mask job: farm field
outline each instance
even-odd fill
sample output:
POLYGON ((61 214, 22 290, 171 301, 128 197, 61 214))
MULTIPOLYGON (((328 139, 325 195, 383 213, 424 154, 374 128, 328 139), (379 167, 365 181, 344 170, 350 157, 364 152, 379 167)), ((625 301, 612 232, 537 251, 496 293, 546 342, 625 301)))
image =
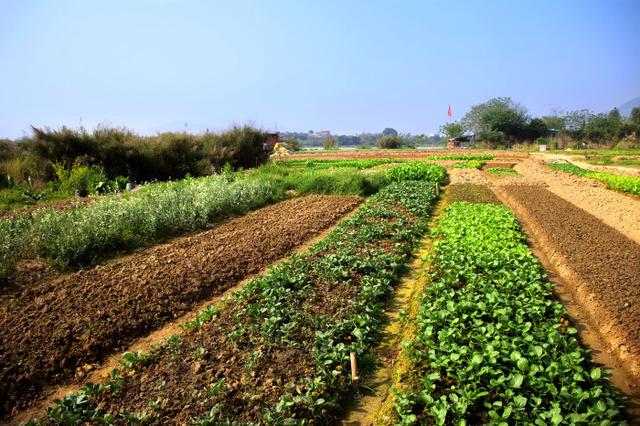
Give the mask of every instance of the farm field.
POLYGON ((332 160, 365 159, 378 159, 393 158, 418 160, 427 159, 430 157, 440 157, 445 156, 449 157, 456 156, 463 156, 467 159, 482 159, 480 158, 467 158, 471 155, 476 156, 498 158, 527 158, 530 154, 521 152, 507 151, 490 151, 452 150, 441 151, 405 150, 373 150, 331 151, 322 151, 310 153, 291 154, 290 159, 295 160, 315 159, 332 160))
POLYGON ((265 166, 230 179, 240 185, 264 185, 273 201, 288 198, 244 215, 185 230, 190 234, 98 264, 86 264, 80 272, 58 272, 2 296, 0 324, 4 337, 0 358, 4 421, 16 423, 38 418, 32 424, 80 423, 147 424, 383 424, 530 423, 558 424, 608 422, 615 425, 640 415, 633 407, 640 399, 640 334, 638 288, 640 245, 636 219, 640 200, 590 179, 553 170, 537 158, 466 151, 427 161, 407 157, 297 158, 265 166), (137 344, 156 331, 161 333, 152 343, 137 344), (126 348, 119 365, 110 361, 126 348), (322 234, 309 249, 304 243, 322 234))
POLYGON ((63 275, 56 279, 38 284, 6 299, 0 307, 0 327, 3 337, 0 359, 2 394, 9 399, 2 403, 8 409, 21 406, 38 397, 42 390, 37 384, 43 381, 53 383, 72 378, 77 368, 89 366, 111 352, 122 348, 134 339, 188 311, 197 303, 222 292, 245 277, 256 273, 328 227, 359 204, 360 198, 351 196, 309 196, 279 203, 243 217, 231 220, 211 230, 179 239, 85 271, 63 275), (12 319, 19 314, 25 318, 18 323, 12 319))

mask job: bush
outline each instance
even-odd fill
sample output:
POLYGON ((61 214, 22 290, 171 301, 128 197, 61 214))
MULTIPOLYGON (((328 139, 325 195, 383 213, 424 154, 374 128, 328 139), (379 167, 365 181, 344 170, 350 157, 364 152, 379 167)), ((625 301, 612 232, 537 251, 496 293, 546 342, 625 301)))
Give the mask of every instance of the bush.
POLYGON ((442 166, 435 164, 423 162, 411 162, 389 169, 388 176, 390 180, 396 182, 410 180, 421 180, 438 183, 445 183, 447 176, 446 169, 442 166))
POLYGON ((96 193, 100 184, 104 184, 108 181, 101 166, 75 164, 69 169, 62 164, 54 163, 53 168, 56 174, 58 180, 57 185, 60 192, 66 194, 72 194, 76 191, 86 191, 90 193, 96 193))
POLYGON ((336 139, 334 138, 327 138, 323 143, 323 148, 326 150, 333 150, 338 149, 338 144, 336 139))
POLYGON ((83 128, 77 130, 64 127, 58 130, 33 128, 34 134, 33 138, 23 144, 25 149, 33 154, 39 162, 70 164, 78 162, 89 165, 101 165, 107 177, 126 176, 136 181, 179 179, 188 175, 197 176, 207 175, 222 168, 225 163, 230 163, 234 169, 254 167, 266 163, 269 154, 266 145, 268 134, 248 126, 240 127, 236 126, 223 133, 217 134, 207 132, 201 135, 194 135, 181 132, 172 132, 146 137, 139 136, 127 129, 99 127, 90 132, 83 128))
POLYGON ((384 136, 379 139, 377 143, 379 148, 384 149, 398 149, 402 148, 403 144, 403 140, 400 136, 394 135, 387 135, 389 136, 384 136))

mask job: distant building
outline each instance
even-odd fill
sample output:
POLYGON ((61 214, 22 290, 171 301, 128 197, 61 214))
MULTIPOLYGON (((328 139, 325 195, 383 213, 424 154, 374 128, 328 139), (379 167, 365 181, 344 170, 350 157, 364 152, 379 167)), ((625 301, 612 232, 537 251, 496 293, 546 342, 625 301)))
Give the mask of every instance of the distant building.
POLYGON ((460 136, 460 137, 448 139, 447 147, 448 149, 463 148, 467 148, 472 144, 474 140, 474 136, 460 136))
POLYGON ((322 131, 318 131, 313 134, 314 136, 322 138, 326 138, 331 137, 331 132, 328 130, 324 130, 322 131))

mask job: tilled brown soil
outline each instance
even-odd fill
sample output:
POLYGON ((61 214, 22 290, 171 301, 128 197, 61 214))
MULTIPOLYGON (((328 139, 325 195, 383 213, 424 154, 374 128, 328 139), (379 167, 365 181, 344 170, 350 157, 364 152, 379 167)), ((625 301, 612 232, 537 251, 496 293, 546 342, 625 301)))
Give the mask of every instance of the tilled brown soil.
POLYGON ((577 300, 589 315, 591 320, 607 343, 609 351, 627 364, 631 374, 640 378, 640 246, 625 236, 588 213, 540 186, 504 186, 501 191, 523 219, 533 228, 545 250, 550 252, 560 269, 565 268, 572 279, 568 281, 577 300))
POLYGON ((0 380, 1 416, 6 416, 18 409, 27 407, 41 396, 43 386, 71 380, 78 369, 98 361, 129 343, 192 309, 199 301, 221 293, 244 277, 258 272, 268 265, 292 252, 298 245, 319 234, 360 203, 360 198, 349 196, 309 196, 282 202, 242 217, 225 222, 211 230, 148 249, 114 262, 85 271, 69 274, 26 290, 0 306, 0 380))
POLYGON ((495 181, 494 185, 508 185, 515 184, 538 185, 546 187, 553 193, 602 220, 606 224, 617 230, 640 245, 640 202, 638 198, 630 195, 607 189, 602 182, 588 178, 554 170, 546 166, 542 160, 532 158, 519 163, 515 168, 521 176, 510 178, 501 178, 495 181))
POLYGON ((449 204, 460 201, 464 201, 476 203, 502 204, 496 196, 486 185, 470 184, 452 184, 447 189, 447 201, 449 204))

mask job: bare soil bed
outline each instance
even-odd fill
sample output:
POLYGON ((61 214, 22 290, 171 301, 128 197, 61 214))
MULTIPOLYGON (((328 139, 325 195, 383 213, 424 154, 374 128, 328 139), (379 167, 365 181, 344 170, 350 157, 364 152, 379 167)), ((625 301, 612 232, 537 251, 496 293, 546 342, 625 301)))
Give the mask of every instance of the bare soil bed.
POLYGON ((493 192, 485 185, 471 184, 452 184, 447 189, 447 201, 449 204, 460 201, 464 201, 476 203, 502 204, 493 192))
POLYGON ((573 175, 560 171, 555 171, 544 165, 543 160, 529 159, 518 164, 514 168, 523 176, 516 178, 504 178, 494 183, 498 185, 522 184, 546 186, 550 191, 591 214, 640 245, 640 198, 607 189, 601 182, 591 179, 573 175))
POLYGON ((460 155, 483 154, 489 154, 494 155, 498 158, 528 158, 529 154, 525 153, 506 151, 483 151, 461 150, 353 150, 323 151, 319 150, 318 152, 308 152, 297 154, 293 154, 288 158, 297 160, 310 159, 324 159, 329 160, 352 159, 381 159, 388 158, 411 159, 426 159, 429 157, 437 155, 460 155))
POLYGON ((0 416, 6 417, 16 410, 31 405, 42 396, 43 387, 71 380, 78 369, 100 360, 134 340, 191 310, 198 302, 221 293, 246 276, 256 273, 275 261, 290 253, 299 245, 319 234, 361 203, 360 197, 344 196, 309 196, 282 202, 242 217, 225 222, 211 230, 153 247, 119 260, 88 270, 62 276, 51 282, 45 282, 23 291, 0 305, 0 331, 3 337, 0 343, 0 416))
POLYGON ((470 168, 458 169, 453 168, 448 170, 449 178, 451 184, 464 184, 487 185, 489 182, 489 180, 483 172, 479 170, 470 168))
POLYGON ((590 319, 607 343, 609 352, 625 362, 631 374, 640 378, 640 246, 619 232, 568 201, 539 186, 505 186, 500 189, 521 219, 528 223, 537 235, 544 250, 550 253, 559 270, 570 276, 569 284, 578 301, 589 315, 590 319))

